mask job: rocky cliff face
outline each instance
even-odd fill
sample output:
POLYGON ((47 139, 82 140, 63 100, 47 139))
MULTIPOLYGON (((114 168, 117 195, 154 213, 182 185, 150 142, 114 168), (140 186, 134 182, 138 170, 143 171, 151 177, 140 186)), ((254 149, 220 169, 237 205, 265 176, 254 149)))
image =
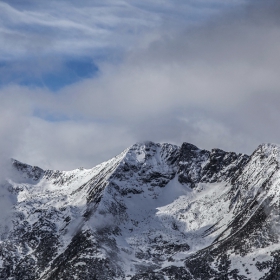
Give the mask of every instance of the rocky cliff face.
POLYGON ((175 145, 147 142, 134 145, 118 156, 91 169, 78 169, 71 171, 58 171, 44 170, 21 163, 15 160, 12 161, 13 174, 1 184, 0 200, 2 215, 0 212, 0 279, 39 279, 44 280, 67 279, 133 279, 280 279, 280 244, 279 240, 280 232, 280 174, 279 169, 280 147, 270 144, 260 145, 251 156, 214 149, 211 151, 201 150, 191 144, 183 143, 181 147, 175 145))

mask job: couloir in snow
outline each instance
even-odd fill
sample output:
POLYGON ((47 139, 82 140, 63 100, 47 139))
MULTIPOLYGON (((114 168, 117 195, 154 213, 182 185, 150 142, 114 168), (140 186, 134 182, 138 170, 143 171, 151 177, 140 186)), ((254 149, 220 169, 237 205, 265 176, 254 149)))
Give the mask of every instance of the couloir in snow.
POLYGON ((191 144, 184 143, 180 146, 146 142, 135 144, 114 158, 91 169, 78 169, 71 171, 60 171, 44 170, 12 160, 7 177, 1 182, 0 201, 1 205, 0 222, 0 279, 32 280, 81 279, 101 280, 126 279, 136 280, 145 279, 165 280, 170 279, 265 279, 280 279, 280 172, 279 168, 280 154, 280 147, 273 144, 261 144, 251 156, 214 149, 210 151, 202 150, 191 144))

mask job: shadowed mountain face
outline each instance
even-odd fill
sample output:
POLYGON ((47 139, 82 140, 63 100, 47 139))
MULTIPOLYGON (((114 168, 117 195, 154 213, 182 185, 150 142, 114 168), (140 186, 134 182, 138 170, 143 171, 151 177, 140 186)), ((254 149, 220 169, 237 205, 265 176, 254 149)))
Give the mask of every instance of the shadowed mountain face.
POLYGON ((136 144, 114 158, 91 169, 78 169, 71 171, 60 171, 44 170, 13 160, 9 179, 1 183, 0 204, 6 206, 0 208, 0 279, 32 280, 79 279, 95 279, 99 280, 126 279, 138 280, 155 279, 280 279, 280 212, 280 173, 279 169, 280 149, 277 145, 267 144, 259 146, 251 156, 214 149, 210 151, 202 150, 191 144, 183 143, 181 147, 169 144, 160 144, 147 142, 136 144))

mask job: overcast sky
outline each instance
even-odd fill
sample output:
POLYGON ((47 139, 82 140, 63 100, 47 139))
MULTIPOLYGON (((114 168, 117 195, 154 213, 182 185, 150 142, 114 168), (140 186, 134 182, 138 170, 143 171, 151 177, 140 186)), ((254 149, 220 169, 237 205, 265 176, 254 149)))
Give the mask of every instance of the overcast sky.
POLYGON ((152 1, 134 0, 28 1, 11 0, 0 2, 0 154, 3 159, 12 157, 24 162, 44 168, 68 170, 82 166, 89 168, 120 153, 124 149, 136 142, 148 140, 178 144, 189 142, 206 149, 216 148, 250 154, 260 143, 267 142, 280 143, 279 121, 280 117, 280 6, 277 1, 221 0, 160 0, 152 1))

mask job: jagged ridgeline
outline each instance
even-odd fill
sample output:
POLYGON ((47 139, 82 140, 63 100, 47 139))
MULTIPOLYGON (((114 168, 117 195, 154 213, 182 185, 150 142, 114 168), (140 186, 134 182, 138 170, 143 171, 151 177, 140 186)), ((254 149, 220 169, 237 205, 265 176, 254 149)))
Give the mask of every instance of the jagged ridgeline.
POLYGON ((91 169, 78 169, 71 171, 44 170, 12 160, 9 175, 6 180, 1 182, 0 202, 1 206, 0 221, 0 279, 28 280, 85 279, 98 280, 129 279, 133 280, 200 279, 280 279, 280 215, 279 211, 280 193, 280 173, 279 169, 280 149, 277 145, 269 144, 260 145, 251 156, 214 149, 210 151, 202 150, 191 144, 184 143, 180 146, 146 142, 135 144, 114 158, 91 169))

